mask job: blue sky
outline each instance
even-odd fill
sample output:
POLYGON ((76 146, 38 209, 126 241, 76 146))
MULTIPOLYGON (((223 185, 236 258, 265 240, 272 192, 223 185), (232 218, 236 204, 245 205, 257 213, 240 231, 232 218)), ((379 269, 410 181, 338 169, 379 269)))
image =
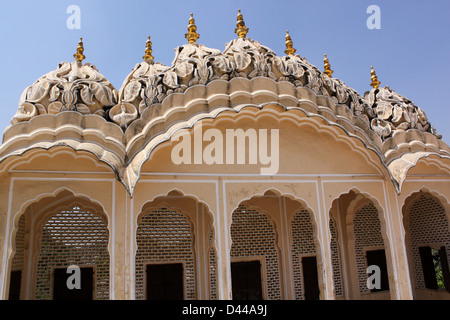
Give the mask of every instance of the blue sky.
POLYGON ((0 111, 0 132, 4 131, 17 109, 20 96, 23 90, 44 74, 55 69, 61 61, 73 61, 79 36, 83 37, 86 61, 94 64, 105 77, 118 89, 135 64, 142 61, 147 35, 151 35, 155 60, 170 66, 174 56, 174 49, 186 43, 184 35, 187 31, 189 13, 193 12, 200 37, 198 42, 212 48, 223 50, 226 43, 236 37, 234 32, 237 10, 241 8, 249 32, 247 36, 271 48, 280 56, 284 55, 285 30, 289 30, 297 53, 323 70, 323 53, 327 54, 334 72, 332 76, 340 79, 361 94, 370 89, 370 65, 374 66, 382 87, 386 85, 408 98, 425 111, 431 124, 442 134, 445 142, 450 145, 450 101, 447 96, 450 91, 450 0, 417 1, 335 0, 288 0, 268 1, 264 0, 194 1, 144 1, 140 0, 112 1, 49 0, 31 1, 16 0, 2 3, 0 7, 0 111), (78 5, 81 10, 81 29, 73 30, 67 28, 66 22, 70 15, 66 12, 69 5, 78 5), (378 5, 381 10, 381 29, 368 30, 366 22, 370 15, 366 11, 369 5, 378 5))

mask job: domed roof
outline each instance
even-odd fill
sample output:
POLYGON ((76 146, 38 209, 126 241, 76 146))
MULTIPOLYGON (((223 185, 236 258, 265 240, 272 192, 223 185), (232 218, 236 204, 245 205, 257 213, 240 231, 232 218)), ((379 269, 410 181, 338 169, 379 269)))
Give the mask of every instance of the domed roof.
POLYGON ((82 39, 81 38, 77 48, 77 52, 74 56, 76 60, 71 63, 67 62, 63 62, 59 64, 57 69, 46 74, 41 77, 35 82, 24 90, 20 98, 18 111, 12 118, 11 123, 15 124, 20 122, 29 120, 37 115, 46 114, 54 114, 64 111, 77 111, 83 114, 96 114, 104 116, 105 109, 110 107, 117 103, 117 93, 113 85, 100 74, 95 66, 88 63, 81 63, 84 58, 83 51, 84 52, 82 39))
MULTIPOLYGON (((191 37, 189 43, 175 49, 175 57, 170 67, 154 62, 152 57, 137 65, 125 80, 119 92, 119 103, 110 112, 110 118, 125 129, 147 109, 154 107, 172 93, 183 93, 190 87, 196 85, 205 85, 217 79, 229 81, 237 77, 251 79, 258 77, 269 78, 276 82, 289 82, 298 88, 302 87, 310 89, 315 95, 327 97, 338 105, 345 105, 355 116, 359 117, 383 140, 392 137, 393 133, 400 130, 417 129, 423 132, 430 132, 438 138, 442 137, 430 125, 424 112, 407 99, 396 93, 388 87, 378 89, 379 83, 372 67, 372 90, 367 92, 362 96, 339 79, 333 77, 328 58, 324 57, 324 71, 320 70, 299 55, 294 55, 296 50, 292 47, 292 41, 288 32, 286 34, 286 55, 281 57, 269 48, 256 41, 246 37, 245 23, 235 30, 240 32, 240 36, 227 43, 223 51, 210 48, 196 42, 197 38, 188 33, 191 37)), ((151 50, 151 42, 147 41, 147 50, 151 50)), ((194 23, 191 15, 190 26, 194 23)))
POLYGON ((371 128, 383 139, 391 136, 396 132, 401 131, 405 131, 409 129, 416 129, 423 132, 428 132, 433 134, 438 138, 442 138, 431 125, 428 121, 427 117, 424 111, 408 99, 397 93, 387 86, 386 87, 373 89, 364 94, 364 98, 372 110, 371 128))
POLYGON ((324 60, 324 71, 320 70, 296 53, 290 35, 286 31, 286 55, 281 57, 268 47, 247 37, 248 29, 239 10, 235 31, 238 37, 227 43, 222 51, 197 43, 199 36, 192 13, 189 20, 188 31, 185 35, 188 43, 175 49, 175 56, 171 65, 167 66, 154 61, 152 54, 152 44, 149 37, 146 43, 144 61, 136 65, 125 79, 118 93, 109 81, 104 78, 92 64, 84 63, 83 46, 81 39, 72 63, 62 62, 55 71, 50 72, 40 78, 32 85, 25 89, 21 97, 18 110, 11 122, 15 124, 42 114, 53 114, 68 110, 77 111, 83 114, 96 114, 119 125, 124 131, 135 121, 141 118, 145 111, 156 107, 173 93, 184 93, 188 88, 198 85, 206 85, 216 80, 230 81, 234 78, 243 78, 251 80, 258 77, 267 78, 279 83, 284 82, 291 83, 296 88, 306 88, 319 97, 325 97, 332 100, 336 105, 346 106, 349 114, 360 119, 359 124, 365 132, 369 127, 383 141, 393 136, 395 132, 413 129, 433 134, 436 138, 441 138, 428 121, 425 112, 411 102, 388 87, 380 88, 375 72, 372 67, 371 76, 373 89, 361 95, 339 79, 332 77, 332 72, 326 54, 324 60))
MULTIPOLYGON (((251 79, 258 77, 266 77, 278 82, 287 81, 298 87, 305 87, 310 89, 317 95, 324 95, 329 97, 337 103, 348 105, 353 110, 358 110, 361 114, 367 105, 355 90, 351 89, 338 79, 332 78, 309 63, 306 59, 294 54, 289 34, 286 35, 287 47, 289 40, 291 49, 286 51, 287 55, 282 57, 277 56, 274 51, 258 42, 246 37, 248 29, 242 19, 242 15, 239 12, 236 32, 239 37, 227 43, 223 52, 217 49, 213 49, 197 43, 198 34, 190 29, 195 25, 192 15, 186 36, 189 43, 175 49, 175 57, 170 67, 154 62, 152 56, 136 66, 124 81, 119 93, 119 104, 110 110, 109 117, 125 129, 131 122, 140 117, 144 110, 161 102, 172 93, 182 93, 192 86, 200 84, 205 85, 215 80, 219 79, 228 81, 234 78, 240 77, 251 79)), ((151 42, 147 40, 147 50, 151 51, 151 42)))
POLYGON ((409 100, 387 87, 381 88, 374 70, 371 70, 372 89, 361 95, 338 78, 333 78, 330 64, 325 54, 323 72, 296 53, 290 35, 286 32, 286 55, 280 56, 266 46, 247 37, 248 30, 239 11, 235 32, 239 36, 226 44, 223 51, 197 43, 199 36, 192 14, 188 24, 187 43, 175 49, 175 56, 170 66, 155 62, 149 37, 142 62, 136 64, 118 91, 90 63, 83 63, 83 45, 80 40, 74 63, 62 62, 57 69, 43 76, 23 92, 17 113, 11 121, 14 125, 5 130, 3 144, 0 148, 0 161, 33 147, 39 148, 65 144, 77 150, 87 150, 111 165, 131 193, 139 177, 140 169, 155 147, 180 130, 191 128, 196 121, 215 117, 231 110, 237 113, 246 108, 273 110, 274 105, 278 110, 342 129, 346 137, 358 139, 370 150, 376 153, 398 188, 405 178, 407 170, 420 158, 433 154, 446 158, 450 157, 450 149, 432 127, 423 111, 409 100), (59 130, 61 125, 71 128, 67 130, 59 130))

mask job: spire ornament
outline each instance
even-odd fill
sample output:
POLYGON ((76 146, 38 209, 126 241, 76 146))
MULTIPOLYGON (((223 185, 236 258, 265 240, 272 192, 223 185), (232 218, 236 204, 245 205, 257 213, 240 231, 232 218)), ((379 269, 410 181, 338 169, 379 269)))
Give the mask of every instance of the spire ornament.
POLYGON ((243 19, 243 15, 242 15, 240 10, 238 10, 237 20, 236 24, 237 28, 235 29, 235 33, 237 34, 239 38, 245 38, 249 30, 250 29, 245 26, 245 23, 243 19))
POLYGON ((196 32, 197 29, 194 18, 192 12, 190 15, 189 24, 187 28, 188 29, 188 33, 185 34, 186 39, 187 39, 189 44, 194 43, 196 43, 197 39, 201 36, 196 32))
POLYGON ((330 79, 332 76, 333 70, 331 70, 331 67, 328 59, 326 54, 324 54, 324 72, 330 79))
POLYGON ((285 53, 288 55, 294 55, 294 54, 296 51, 295 47, 294 49, 293 46, 293 42, 289 34, 288 29, 286 32, 285 40, 286 39, 285 43, 286 47, 285 53))
POLYGON ((152 42, 150 40, 150 36, 148 36, 146 43, 145 55, 143 57, 144 61, 148 62, 152 62, 154 58, 152 55, 152 42))
POLYGON ((84 49, 82 39, 80 36, 80 40, 77 47, 77 52, 73 55, 76 60, 81 62, 85 58, 84 53, 83 55, 84 49))
POLYGON ((373 68, 373 66, 371 66, 371 79, 372 81, 370 85, 375 89, 378 89, 381 82, 379 81, 378 80, 377 76, 373 68))

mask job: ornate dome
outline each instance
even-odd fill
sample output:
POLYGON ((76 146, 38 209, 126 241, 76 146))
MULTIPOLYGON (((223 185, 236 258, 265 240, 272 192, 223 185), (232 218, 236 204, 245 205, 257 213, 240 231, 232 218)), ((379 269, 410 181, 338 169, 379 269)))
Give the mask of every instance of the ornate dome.
POLYGON ((364 94, 364 98, 372 109, 373 113, 371 123, 371 127, 383 140, 391 136, 396 132, 403 131, 410 129, 416 129, 423 132, 428 132, 433 134, 438 138, 442 138, 431 125, 428 121, 427 117, 424 111, 418 107, 410 100, 395 92, 387 86, 386 87, 373 89, 364 94))
POLYGON ((112 166, 131 193, 139 177, 140 168, 156 146, 166 141, 178 131, 190 128, 199 120, 217 117, 220 113, 229 111, 237 113, 246 108, 279 107, 279 112, 296 113, 325 125, 340 128, 345 136, 361 141, 367 149, 373 151, 388 170, 397 187, 401 185, 408 169, 420 158, 433 154, 442 157, 450 157, 450 149, 432 127, 423 111, 409 100, 387 87, 381 88, 374 70, 371 70, 372 89, 361 95, 339 79, 332 77, 333 72, 325 54, 323 72, 296 53, 290 35, 286 32, 286 55, 278 57, 274 51, 260 43, 247 37, 248 30, 239 11, 235 31, 238 37, 226 44, 223 52, 197 43, 199 36, 192 14, 186 35, 188 43, 176 48, 174 60, 169 67, 154 61, 150 36, 147 41, 143 61, 135 65, 118 92, 90 63, 83 63, 83 45, 81 41, 74 56, 76 60, 72 63, 62 62, 57 69, 43 76, 23 92, 17 113, 12 120, 13 125, 4 132, 4 147, 0 151, 0 162, 6 157, 22 152, 31 146, 50 148, 61 143, 91 152, 112 166), (65 132, 58 131, 61 125, 71 128, 65 132), (13 144, 25 145, 18 150, 13 144), (37 119, 32 117, 46 115, 37 119))
POLYGON ((116 90, 109 81, 100 74, 95 66, 88 63, 81 63, 84 58, 83 51, 84 52, 82 39, 81 38, 77 48, 77 52, 74 56, 76 60, 71 63, 67 62, 60 63, 57 69, 46 74, 24 90, 19 101, 19 107, 11 122, 13 124, 29 120, 35 116, 45 114, 54 114, 64 111, 77 111, 83 114, 95 114, 104 116, 106 109, 117 103, 117 94, 116 90))
POLYGON ((192 15, 186 36, 189 43, 175 49, 175 57, 170 67, 154 62, 151 53, 151 41, 147 40, 147 48, 144 62, 137 64, 125 80, 119 92, 119 102, 110 112, 110 118, 125 129, 148 108, 162 102, 166 97, 173 93, 183 93, 190 87, 198 84, 205 85, 215 80, 219 79, 228 81, 236 77, 250 79, 258 77, 266 77, 278 82, 289 82, 298 87, 305 87, 310 89, 316 94, 330 97, 336 103, 345 104, 357 114, 363 114, 368 106, 355 90, 348 87, 339 79, 331 78, 331 73, 323 73, 317 68, 298 55, 294 55, 295 51, 292 47, 292 42, 288 33, 286 35, 287 56, 278 57, 275 52, 258 42, 246 37, 247 29, 239 11, 236 32, 240 37, 227 43, 223 52, 197 43, 198 34, 191 30, 195 24, 192 15))

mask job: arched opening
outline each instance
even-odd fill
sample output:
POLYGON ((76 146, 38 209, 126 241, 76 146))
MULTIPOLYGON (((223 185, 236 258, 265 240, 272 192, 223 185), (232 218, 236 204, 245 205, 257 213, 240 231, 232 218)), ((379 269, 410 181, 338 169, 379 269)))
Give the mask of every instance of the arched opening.
POLYGON ((259 299, 281 299, 280 262, 279 254, 276 244, 276 235, 274 227, 266 214, 241 204, 233 213, 232 217, 231 232, 232 243, 230 255, 231 259, 233 298, 241 300, 246 299, 252 300, 259 299), (263 282, 268 284, 263 288, 263 282))
POLYGON ((318 278, 317 253, 315 242, 315 229, 310 211, 303 207, 299 207, 294 213, 290 224, 291 232, 291 250, 292 256, 293 278, 295 293, 295 299, 300 300, 314 300, 319 299, 320 294, 318 278))
POLYGON ((268 190, 262 195, 258 195, 246 200, 242 201, 232 213, 231 234, 232 243, 230 252, 233 299, 319 299, 321 294, 321 287, 323 280, 320 276, 322 265, 315 221, 312 212, 305 203, 290 196, 284 196, 273 190, 268 190), (250 277, 254 280, 245 282, 241 280, 250 277))
POLYGON ((331 250, 335 292, 337 299, 390 299, 389 287, 390 283, 389 270, 391 270, 387 234, 382 210, 377 201, 370 196, 363 194, 356 190, 351 191, 341 195, 333 201, 330 211, 330 222, 331 241, 330 246, 331 250))
POLYGON ((160 300, 169 299, 185 300, 202 299, 217 299, 217 286, 215 238, 212 216, 205 205, 177 191, 172 191, 166 196, 158 197, 143 206, 137 222, 136 239, 137 249, 135 259, 135 291, 136 299, 160 300))
POLYGON ((110 287, 110 261, 108 249, 109 232, 107 226, 107 219, 101 207, 85 198, 75 196, 69 191, 65 190, 52 197, 44 198, 28 206, 19 219, 13 245, 14 253, 11 264, 11 271, 9 299, 36 299, 40 300, 77 299, 91 299, 104 300, 109 299, 110 287))
POLYGON ((450 246, 449 205, 445 198, 433 194, 427 190, 422 190, 412 194, 406 198, 403 208, 403 218, 406 234, 406 240, 411 279, 414 287, 414 295, 415 299, 450 299, 450 279, 449 262, 450 246))

